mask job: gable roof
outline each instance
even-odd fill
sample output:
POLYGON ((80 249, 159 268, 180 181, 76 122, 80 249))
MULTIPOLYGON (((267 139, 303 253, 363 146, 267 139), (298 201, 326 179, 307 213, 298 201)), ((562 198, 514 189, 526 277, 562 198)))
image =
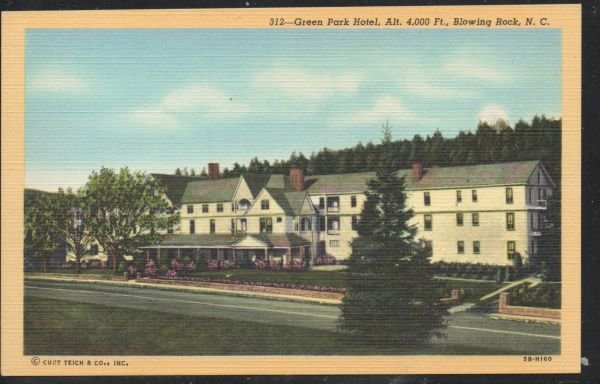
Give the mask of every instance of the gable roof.
POLYGON ((236 177, 237 178, 232 178, 212 180, 206 180, 189 182, 186 187, 181 200, 181 204, 188 203, 199 203, 224 202, 232 200, 240 178, 236 177))
POLYGON ((272 175, 262 174, 243 174, 242 176, 251 192, 255 199, 262 189, 268 182, 272 175))
POLYGON ((273 198, 284 211, 287 215, 299 215, 302 209, 303 204, 306 198, 307 193, 305 191, 299 192, 294 191, 290 192, 283 189, 265 188, 265 189, 273 198))
POLYGON ((411 189, 417 190, 443 188, 486 186, 527 184, 529 177, 540 163, 539 161, 522 161, 516 162, 465 166, 451 167, 434 167, 425 171, 421 180, 414 183, 411 189))
POLYGON ((166 174, 152 173, 151 175, 160 182, 161 185, 165 187, 165 191, 167 196, 173 205, 177 206, 181 204, 181 200, 185 190, 189 182, 197 181, 207 179, 203 176, 195 176, 173 175, 166 174))

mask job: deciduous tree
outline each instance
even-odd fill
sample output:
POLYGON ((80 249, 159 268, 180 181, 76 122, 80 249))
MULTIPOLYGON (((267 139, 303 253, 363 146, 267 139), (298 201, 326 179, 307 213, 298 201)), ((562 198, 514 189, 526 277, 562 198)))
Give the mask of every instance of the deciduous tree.
POLYGON ((179 220, 178 215, 166 213, 168 204, 164 196, 164 189, 158 181, 141 172, 132 172, 127 168, 122 168, 118 173, 111 169, 103 168, 98 172, 93 172, 90 176, 85 188, 87 208, 90 212, 89 225, 92 233, 111 260, 114 275, 116 271, 116 261, 128 253, 134 253, 139 246, 159 240, 158 231, 165 230, 173 227, 179 220))

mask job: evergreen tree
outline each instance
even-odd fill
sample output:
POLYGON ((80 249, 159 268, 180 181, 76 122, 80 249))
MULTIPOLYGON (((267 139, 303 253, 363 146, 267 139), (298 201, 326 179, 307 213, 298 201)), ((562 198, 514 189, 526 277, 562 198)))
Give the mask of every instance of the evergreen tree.
POLYGON ((376 177, 367 184, 366 199, 357 228, 358 236, 351 243, 352 253, 349 259, 348 282, 340 319, 340 329, 350 334, 354 339, 381 346, 389 345, 397 347, 426 342, 434 335, 440 336, 444 328, 443 312, 437 305, 439 300, 437 287, 430 265, 431 250, 420 246, 415 241, 417 228, 408 223, 414 212, 406 207, 406 196, 404 192, 404 179, 397 176, 393 167, 394 157, 389 126, 384 126, 383 159, 376 173, 376 177))

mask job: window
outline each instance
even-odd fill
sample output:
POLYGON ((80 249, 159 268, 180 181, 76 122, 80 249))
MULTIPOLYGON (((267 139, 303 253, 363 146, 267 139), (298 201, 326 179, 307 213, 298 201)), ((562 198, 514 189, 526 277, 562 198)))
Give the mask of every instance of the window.
POLYGON ((546 199, 546 190, 544 189, 540 189, 541 191, 541 197, 540 201, 541 200, 545 201, 546 199))
POLYGON ((190 234, 194 234, 195 232, 195 222, 194 220, 190 220, 189 225, 189 232, 190 234))
POLYGON ((208 213, 209 211, 209 205, 207 204, 203 204, 202 207, 202 212, 204 213, 208 213))
POLYGON ((324 209, 325 205, 325 199, 324 197, 320 197, 319 200, 319 209, 324 209))
POLYGON ((513 189, 511 188, 506 188, 506 203, 509 204, 513 204, 513 189))
POLYGON ((514 219, 515 221, 514 213, 507 213, 506 216, 506 229, 509 230, 515 230, 515 224, 514 219))
POLYGON ((231 224, 230 228, 232 229, 230 229, 232 233, 235 233, 235 219, 231 219, 231 224))
POLYGON ((318 216, 319 230, 320 232, 324 232, 326 228, 326 221, 324 216, 318 216))
POLYGON ((231 211, 234 212, 235 210, 235 203, 231 203, 231 211))
POLYGON ((462 191, 458 190, 456 192, 456 201, 457 203, 461 203, 462 201, 462 191))
POLYGON ((339 197, 337 196, 333 196, 335 197, 328 197, 327 200, 327 207, 328 211, 339 211, 339 197))
POLYGON ((260 231, 261 233, 265 232, 268 233, 272 233, 272 218, 268 217, 261 217, 260 220, 260 231))
POLYGON ((479 214, 477 213, 472 213, 472 226, 479 226, 479 214))
POLYGON ((210 222, 210 233, 212 234, 216 232, 216 226, 215 219, 211 219, 210 222))
POLYGON ((459 254, 463 254, 464 252, 464 241, 458 241, 457 244, 457 253, 459 254))
POLYGON ((277 217, 276 220, 277 223, 281 223, 282 221, 282 217, 277 217))
POLYGON ((477 202, 478 201, 477 190, 472 190, 472 200, 473 202, 477 202))
POLYGON ((98 255, 99 251, 99 246, 96 244, 92 244, 90 248, 90 251, 91 255, 98 255))
POLYGON ((187 212, 188 214, 192 214, 193 212, 193 205, 187 205, 187 212))
POLYGON ((516 244, 515 241, 508 241, 507 244, 507 256, 508 260, 513 260, 515 255, 516 244))
POLYGON ((304 232, 313 230, 312 229, 312 221, 309 217, 305 217, 301 219, 301 231, 305 231, 304 232))
POLYGON ((456 220, 457 226, 463 226, 464 222, 464 218, 462 213, 457 213, 456 216, 456 220))
POLYGON ((352 221, 351 228, 352 230, 356 230, 357 229, 358 221, 358 216, 352 216, 352 221))
POLYGON ((237 208, 241 210, 248 210, 250 206, 251 205, 249 200, 245 199, 241 199, 237 204, 237 208))
POLYGON ((479 254, 480 252, 480 242, 478 241, 473 241, 473 253, 475 254, 479 254))
POLYGON ((218 203, 217 206, 217 212, 223 212, 223 205, 222 203, 218 203))
POLYGON ((433 244, 431 240, 425 240, 424 243, 424 247, 431 250, 433 249, 433 244))
POLYGON ((529 188, 528 191, 528 203, 531 203, 532 199, 532 188, 529 188))
POLYGON ((432 215, 428 214, 424 215, 424 230, 429 231, 433 230, 432 229, 432 215))
POLYGON ((339 231, 340 229, 340 218, 336 216, 329 216, 327 219, 327 227, 328 231, 339 231))
POLYGON ((247 219, 243 218, 241 219, 240 220, 240 229, 242 232, 246 232, 247 230, 247 219))
POLYGON ((339 240, 330 240, 329 242, 329 246, 333 248, 335 247, 339 247, 339 240))
POLYGON ((538 172, 537 176, 538 182, 538 184, 542 185, 541 184, 541 172, 538 172))
POLYGON ((531 254, 535 255, 537 252, 536 248, 536 244, 535 239, 534 241, 532 238, 530 247, 531 249, 531 254))
POLYGON ((267 199, 263 199, 265 200, 261 200, 261 210, 268 210, 269 208, 269 200, 267 199))
POLYGON ((357 198, 354 194, 352 197, 351 195, 351 207, 356 207, 357 205, 357 198))
POLYGON ((424 192, 424 204, 425 206, 429 206, 431 205, 431 201, 430 192, 424 192))

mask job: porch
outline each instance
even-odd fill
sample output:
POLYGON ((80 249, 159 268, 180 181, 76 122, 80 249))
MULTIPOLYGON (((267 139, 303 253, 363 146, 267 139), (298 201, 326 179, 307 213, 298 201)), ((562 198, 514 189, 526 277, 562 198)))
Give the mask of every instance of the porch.
POLYGON ((172 259, 190 258, 197 263, 209 260, 228 260, 236 267, 251 267, 255 261, 262 260, 270 262, 277 262, 283 265, 289 264, 296 259, 307 265, 312 261, 313 247, 311 242, 293 233, 283 234, 250 234, 243 236, 221 235, 214 234, 208 235, 167 235, 157 244, 140 247, 145 253, 146 261, 153 259, 159 263, 168 262, 172 259))

